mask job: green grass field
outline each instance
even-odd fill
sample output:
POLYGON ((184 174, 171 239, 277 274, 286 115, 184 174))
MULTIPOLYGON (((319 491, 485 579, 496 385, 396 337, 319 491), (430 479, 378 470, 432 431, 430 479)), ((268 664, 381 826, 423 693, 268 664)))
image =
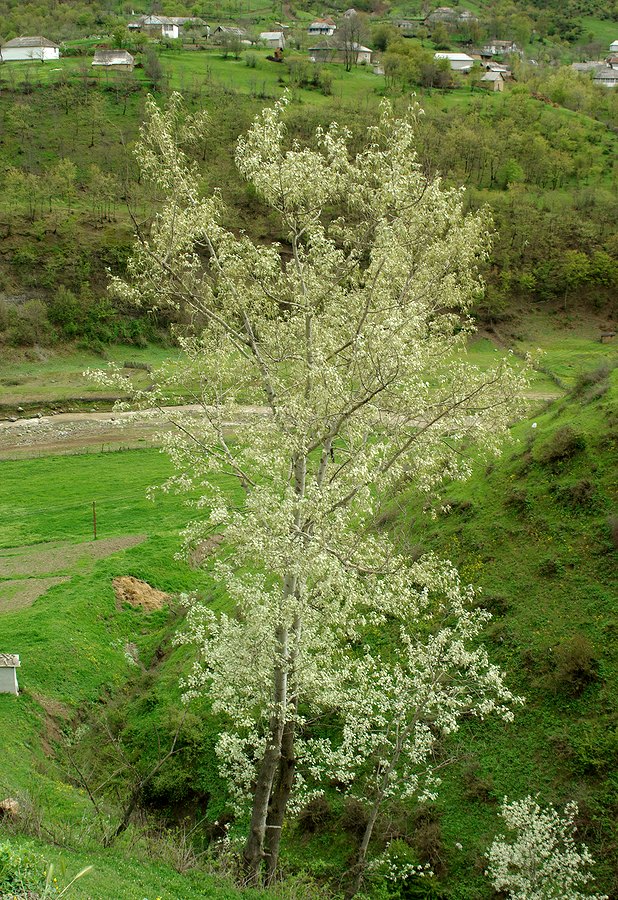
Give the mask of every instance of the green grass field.
MULTIPOLYGON (((77 350, 73 347, 64 348, 61 352, 37 350, 14 352, 12 361, 8 352, 0 362, 0 406, 15 406, 21 403, 29 404, 80 399, 88 400, 94 397, 116 397, 116 392, 106 392, 83 376, 87 369, 101 369, 109 362, 123 367, 125 363, 139 363, 155 367, 178 355, 176 350, 153 345, 146 348, 130 346, 109 345, 104 351, 104 355, 77 350)), ((144 369, 126 368, 125 372, 134 387, 146 387, 150 380, 149 373, 144 369)))

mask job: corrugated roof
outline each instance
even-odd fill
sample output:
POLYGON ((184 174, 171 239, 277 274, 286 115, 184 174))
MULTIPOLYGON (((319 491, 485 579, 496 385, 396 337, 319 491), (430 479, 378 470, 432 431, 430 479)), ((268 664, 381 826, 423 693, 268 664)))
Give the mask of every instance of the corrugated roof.
POLYGON ((19 48, 42 47, 59 49, 59 45, 56 44, 42 36, 22 36, 11 40, 2 45, 4 48, 19 48))
POLYGON ((471 57, 466 54, 443 52, 437 52, 433 55, 438 59, 444 59, 456 61, 464 61, 472 63, 475 61, 471 57))
POLYGON ((99 50, 95 52, 92 65, 100 65, 104 66, 117 65, 134 65, 134 58, 127 50, 99 50))
POLYGON ((18 654, 0 654, 0 668, 15 667, 20 667, 20 659, 18 654))

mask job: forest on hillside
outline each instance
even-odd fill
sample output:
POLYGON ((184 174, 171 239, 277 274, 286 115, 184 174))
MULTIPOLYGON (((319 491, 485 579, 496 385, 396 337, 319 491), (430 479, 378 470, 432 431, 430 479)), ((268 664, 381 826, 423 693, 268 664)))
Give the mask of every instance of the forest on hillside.
MULTIPOLYGON (((232 0, 160 0, 154 2, 118 0, 48 0, 0 0, 0 41, 22 34, 43 34, 57 41, 108 33, 116 26, 127 22, 134 13, 152 12, 173 16, 200 16, 208 22, 235 19, 249 23, 282 17, 280 4, 232 0)), ((537 40, 549 39, 585 43, 589 37, 579 21, 583 17, 596 17, 603 20, 618 19, 618 3, 614 0, 483 0, 474 5, 481 27, 494 36, 502 37, 505 28, 516 29, 537 40)), ((400 3, 387 0, 360 0, 356 5, 359 11, 371 14, 377 21, 384 21, 402 14, 422 18, 440 3, 417 0, 400 3)), ((289 24, 293 25, 296 18, 303 20, 309 15, 341 15, 346 8, 345 4, 329 0, 325 4, 313 0, 299 0, 288 7, 289 24)), ((466 4, 458 1, 450 5, 465 8, 466 4)))
MULTIPOLYGON (((4 240, 0 261, 0 289, 5 295, 26 296, 30 303, 16 305, 0 300, 0 341, 13 346, 52 343, 60 338, 85 342, 96 348, 115 339, 138 342, 162 338, 169 322, 119 307, 106 293, 106 271, 122 272, 131 239, 131 215, 146 225, 156 210, 157 199, 141 182, 130 151, 141 121, 148 85, 130 75, 101 84, 82 74, 74 79, 59 78, 35 89, 6 83, 0 102, 1 138, 5 161, 0 220, 4 240)), ((428 91, 418 124, 417 151, 426 172, 440 172, 450 185, 465 185, 469 209, 484 209, 495 230, 493 250, 484 273, 488 290, 475 311, 484 321, 508 320, 513 304, 557 306, 567 315, 574 304, 611 317, 616 308, 618 276, 618 215, 613 197, 618 176, 615 136, 603 120, 612 115, 609 103, 617 99, 572 73, 551 74, 542 82, 534 71, 530 87, 524 82, 495 101, 478 91, 463 104, 444 106, 439 95, 428 91), (533 98, 532 86, 549 96, 545 102, 533 98), (552 97, 575 109, 555 108, 552 97)), ((259 239, 272 235, 273 224, 257 209, 253 195, 235 179, 230 163, 236 139, 266 101, 236 92, 231 107, 221 86, 203 83, 186 86, 185 93, 190 109, 206 108, 212 122, 208 138, 190 151, 203 174, 203 190, 220 189, 228 202, 233 224, 259 239)), ((299 94, 289 117, 290 136, 304 138, 314 126, 328 123, 337 115, 331 106, 306 103, 299 94)), ((359 140, 375 114, 377 98, 368 106, 344 109, 345 122, 359 140)), ((287 68, 291 89, 296 92, 301 63, 290 63, 287 68)), ((392 91, 394 105, 403 109, 409 101, 407 91, 392 91)))

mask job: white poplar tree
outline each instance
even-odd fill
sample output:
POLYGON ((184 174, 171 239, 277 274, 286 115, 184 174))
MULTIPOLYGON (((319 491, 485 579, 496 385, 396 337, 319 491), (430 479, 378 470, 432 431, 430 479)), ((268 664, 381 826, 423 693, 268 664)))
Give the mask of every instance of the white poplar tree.
MULTIPOLYGON (((258 243, 225 227, 221 194, 206 187, 182 145, 196 139, 197 120, 183 115, 181 99, 176 94, 163 111, 151 99, 136 151, 144 177, 154 183, 164 201, 149 233, 139 236, 125 278, 112 286, 124 298, 143 305, 190 309, 196 320, 196 337, 181 340, 186 361, 167 373, 164 397, 175 384, 193 384, 205 418, 179 416, 166 444, 178 473, 170 484, 201 489, 200 507, 211 509, 186 530, 189 545, 225 525, 227 555, 216 571, 235 605, 233 614, 217 616, 200 604, 190 609, 186 637, 201 650, 186 693, 207 692, 228 721, 218 749, 238 802, 251 808, 244 862, 253 881, 274 874, 284 818, 294 792, 302 788, 302 766, 312 766, 311 719, 345 702, 340 673, 351 639, 360 640, 364 630, 413 605, 419 584, 387 539, 371 530, 376 511, 403 479, 434 495, 445 480, 465 477, 472 467, 468 452, 498 452, 526 378, 503 360, 484 372, 465 360, 465 346, 473 329, 468 310, 483 286, 477 269, 488 253, 487 216, 463 213, 463 194, 423 175, 414 150, 416 110, 398 119, 385 101, 360 153, 351 154, 348 130, 335 124, 317 131, 310 146, 300 146, 286 133, 286 98, 262 112, 236 147, 236 166, 276 224, 283 243, 258 243), (237 478, 246 492, 239 508, 212 484, 221 473, 237 478), (232 442, 224 426, 239 422, 232 442)), ((155 391, 142 398, 148 406, 158 399, 155 391)))
POLYGON ((496 890, 503 891, 510 900, 608 900, 606 895, 590 893, 589 888, 594 878, 590 870, 594 861, 586 845, 577 845, 574 838, 576 829, 575 820, 578 810, 577 804, 573 801, 567 804, 562 814, 552 807, 543 809, 534 797, 528 796, 519 801, 504 799, 500 813, 509 831, 508 835, 498 835, 487 853, 488 863, 487 874, 496 890))

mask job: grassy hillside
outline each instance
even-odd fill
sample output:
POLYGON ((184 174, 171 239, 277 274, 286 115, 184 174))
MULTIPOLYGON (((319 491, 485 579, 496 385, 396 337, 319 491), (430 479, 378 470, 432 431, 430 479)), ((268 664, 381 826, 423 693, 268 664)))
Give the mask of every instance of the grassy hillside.
MULTIPOLYGON (((470 900, 491 894, 480 874, 482 854, 498 828, 497 805, 502 796, 540 792, 543 801, 562 802, 574 796, 580 804, 580 833, 597 855, 600 887, 617 897, 616 807, 618 640, 615 630, 617 571, 618 370, 606 368, 578 381, 574 393, 514 428, 514 442, 502 461, 480 467, 471 481, 448 492, 449 510, 428 521, 414 496, 401 495, 381 520, 409 553, 432 549, 451 558, 469 581, 480 586, 494 619, 486 634, 493 658, 508 671, 511 685, 528 698, 513 725, 468 726, 447 752, 458 760, 446 773, 438 802, 423 813, 405 805, 387 811, 373 851, 394 831, 419 859, 439 860, 441 890, 449 900, 470 900)), ((124 881, 123 896, 139 898, 138 884, 151 884, 161 897, 217 896, 194 873, 187 883, 154 861, 141 831, 132 830, 111 850, 101 853, 97 821, 63 746, 78 735, 80 769, 90 771, 103 722, 119 734, 133 765, 148 766, 178 727, 179 677, 188 668, 187 650, 169 646, 175 615, 115 605, 111 578, 131 574, 169 592, 200 589, 215 607, 225 602, 204 573, 174 559, 179 533, 190 513, 175 496, 159 494, 153 504, 144 498, 145 487, 169 474, 168 462, 154 450, 2 463, 0 503, 0 645, 22 655, 21 697, 0 697, 0 750, 7 763, 0 773, 1 795, 18 796, 29 811, 30 827, 64 845, 62 850, 45 850, 48 858, 65 858, 70 873, 91 862, 97 874, 81 882, 75 895, 104 899, 124 881), (97 500, 100 539, 148 540, 93 559, 90 537, 92 498, 97 500), (30 607, 17 602, 35 583, 51 577, 70 579, 45 590, 30 607), (146 860, 143 874, 130 856, 146 860), (81 842, 81 855, 70 849, 81 842)), ((151 783, 141 799, 150 815, 163 816, 170 827, 179 827, 179 813, 202 822, 194 836, 198 850, 225 809, 225 793, 214 768, 211 749, 216 727, 205 708, 197 706, 183 725, 180 754, 151 783)), ((355 807, 333 791, 327 799, 317 831, 306 816, 286 837, 284 860, 288 870, 306 869, 338 884, 355 844, 355 807)), ((114 779, 120 793, 129 779, 126 771, 114 779)), ((156 851, 170 861, 165 842, 156 851)))
MULTIPOLYGON (((478 312, 487 319, 501 318, 515 303, 561 305, 566 313, 583 304, 596 315, 608 317, 600 330, 611 330, 618 287, 616 186, 616 135, 605 123, 611 116, 608 95, 555 74, 546 82, 517 85, 503 95, 475 91, 471 85, 441 91, 385 78, 362 66, 346 74, 342 65, 311 66, 304 55, 291 52, 282 67, 265 60, 267 51, 253 51, 236 59, 217 50, 193 51, 163 50, 160 90, 182 89, 189 109, 207 109, 213 123, 193 154, 204 176, 206 190, 220 188, 229 210, 229 226, 244 229, 257 240, 277 238, 284 242, 233 168, 233 146, 258 111, 288 88, 292 98, 288 124, 292 135, 308 140, 316 125, 338 119, 360 139, 373 119, 380 97, 386 93, 396 106, 406 106, 414 89, 426 113, 419 121, 419 156, 425 168, 442 171, 451 184, 466 184, 470 206, 490 209, 496 224, 495 250, 486 274, 489 291, 478 312), (557 100, 550 103, 531 95, 539 87, 557 100), (555 108, 558 101, 575 109, 555 108)), ((146 229, 157 202, 143 186, 130 149, 140 126, 150 81, 142 68, 128 78, 117 72, 93 79, 81 59, 65 58, 56 66, 4 66, 0 74, 6 89, 0 96, 1 137, 5 164, 0 210, 0 342, 8 346, 47 345, 66 338, 97 352, 112 341, 140 345, 161 339, 170 323, 164 316, 143 314, 114 302, 105 293, 107 270, 122 272, 133 237, 133 217, 146 229)))

